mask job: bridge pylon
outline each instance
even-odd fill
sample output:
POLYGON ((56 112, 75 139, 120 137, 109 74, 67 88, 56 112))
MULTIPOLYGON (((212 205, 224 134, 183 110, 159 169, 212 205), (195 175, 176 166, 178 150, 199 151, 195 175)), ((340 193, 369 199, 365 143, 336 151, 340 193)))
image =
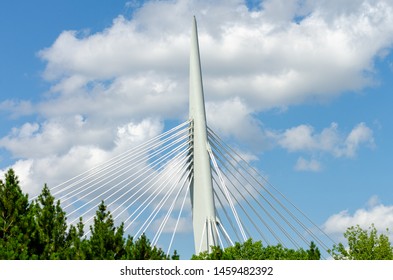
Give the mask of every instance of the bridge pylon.
POLYGON ((194 16, 192 28, 191 41, 189 83, 189 116, 192 121, 191 126, 191 131, 193 150, 193 177, 191 185, 191 196, 195 250, 196 254, 205 251, 210 251, 212 246, 218 246, 218 234, 217 230, 219 225, 217 220, 214 199, 212 177, 210 161, 208 149, 207 130, 204 97, 198 38, 196 19, 194 16))

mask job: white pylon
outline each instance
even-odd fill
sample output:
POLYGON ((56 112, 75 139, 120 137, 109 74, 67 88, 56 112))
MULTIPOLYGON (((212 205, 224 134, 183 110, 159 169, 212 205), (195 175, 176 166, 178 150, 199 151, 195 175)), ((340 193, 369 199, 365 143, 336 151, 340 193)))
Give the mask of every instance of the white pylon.
POLYGON ((218 226, 214 201, 211 168, 208 150, 207 133, 205 108, 201 69, 199 49, 196 20, 194 16, 191 38, 191 42, 189 83, 189 117, 193 121, 192 125, 193 149, 193 181, 191 185, 191 195, 195 252, 197 254, 204 251, 210 251, 212 246, 218 246, 218 241, 217 226, 218 226))

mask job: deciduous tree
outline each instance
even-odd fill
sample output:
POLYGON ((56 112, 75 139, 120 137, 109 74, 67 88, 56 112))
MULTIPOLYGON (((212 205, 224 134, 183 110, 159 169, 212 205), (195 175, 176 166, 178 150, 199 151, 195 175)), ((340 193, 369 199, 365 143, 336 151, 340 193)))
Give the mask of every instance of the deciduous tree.
POLYGON ((347 240, 348 245, 347 247, 340 243, 338 245, 334 245, 331 253, 334 259, 341 260, 393 260, 393 249, 390 242, 388 237, 389 233, 388 228, 385 234, 378 234, 377 230, 374 225, 371 225, 368 230, 363 229, 358 225, 348 228, 344 235, 347 240))
POLYGON ((264 247, 261 241, 254 242, 249 238, 246 242, 242 243, 236 242, 235 245, 223 249, 213 246, 211 252, 203 252, 198 255, 194 255, 191 259, 198 260, 297 260, 320 259, 320 251, 312 241, 310 245, 310 249, 306 251, 303 249, 290 249, 284 247, 280 244, 273 246, 271 245, 264 247))

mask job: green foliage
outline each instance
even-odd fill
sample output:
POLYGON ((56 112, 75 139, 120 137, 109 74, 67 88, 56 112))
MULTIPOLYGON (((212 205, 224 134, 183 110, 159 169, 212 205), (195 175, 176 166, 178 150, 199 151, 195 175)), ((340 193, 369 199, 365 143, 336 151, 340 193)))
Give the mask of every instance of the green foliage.
POLYGON ((11 168, 5 175, 5 181, 0 180, 0 259, 29 259, 29 254, 28 250, 30 241, 29 237, 31 232, 30 226, 29 225, 32 218, 31 212, 31 208, 28 202, 28 196, 23 194, 19 185, 19 181, 13 170, 11 168))
POLYGON ((64 252, 63 258, 70 260, 83 260, 88 259, 88 253, 90 252, 88 240, 84 236, 84 225, 81 217, 79 221, 76 226, 72 225, 70 227, 67 235, 66 244, 67 249, 64 252))
MULTIPOLYGON (((134 260, 167 260, 170 258, 160 249, 155 246, 151 246, 150 242, 144 233, 134 242, 132 237, 128 236, 125 248, 126 248, 126 253, 123 259, 134 260)), ((171 257, 176 258, 177 252, 171 257)))
POLYGON ((368 230, 362 229, 358 224, 355 228, 354 226, 348 228, 344 235, 348 243, 348 247, 346 247, 341 243, 334 245, 332 250, 330 252, 334 259, 341 260, 393 260, 393 247, 392 247, 388 237, 389 232, 387 228, 386 234, 379 234, 378 236, 377 230, 374 225, 370 226, 368 230))
POLYGON ((252 242, 252 239, 248 239, 245 243, 240 243, 236 242, 235 245, 224 249, 224 250, 219 247, 212 247, 210 253, 206 252, 203 252, 198 255, 193 255, 192 259, 195 260, 305 260, 320 259, 320 252, 312 241, 310 245, 310 249, 306 251, 302 249, 297 250, 285 248, 280 244, 273 246, 264 247, 261 241, 252 242))
POLYGON ((117 229, 114 225, 114 221, 109 211, 107 213, 105 203, 103 201, 99 206, 99 207, 94 218, 94 224, 90 228, 91 232, 91 236, 89 241, 90 249, 88 256, 89 259, 102 260, 110 260, 121 259, 124 254, 125 254, 123 232, 124 234, 123 225, 122 223, 117 229))
POLYGON ((179 256, 177 250, 174 250, 174 252, 172 256, 171 255, 171 260, 179 260, 180 258, 180 254, 179 256))
POLYGON ((197 255, 193 255, 191 259, 194 260, 222 260, 224 259, 223 256, 224 251, 218 246, 213 246, 212 245, 211 250, 210 254, 208 251, 201 252, 201 253, 197 255))
POLYGON ((321 258, 321 254, 319 249, 313 241, 310 244, 310 248, 305 252, 307 252, 308 260, 320 260, 321 258))
MULTIPOLYGON (((84 224, 81 217, 78 224, 67 226, 66 213, 61 209, 60 201, 56 201, 45 184, 41 193, 35 201, 29 203, 28 196, 23 193, 19 185, 19 180, 11 168, 5 175, 4 182, 0 180, 0 259, 59 259, 82 260, 88 259, 101 260, 170 260, 178 260, 179 256, 176 249, 172 256, 168 256, 159 248, 152 246, 147 236, 143 234, 136 240, 132 237, 124 238, 124 224, 116 227, 111 214, 103 202, 99 206, 90 229, 90 238, 85 237, 84 224)), ((250 239, 241 244, 237 243, 233 246, 223 250, 218 247, 213 247, 211 253, 205 252, 193 257, 193 259, 215 260, 220 259, 234 260, 271 259, 320 259, 320 254, 314 243, 310 244, 310 249, 306 251, 302 249, 296 250, 284 248, 280 245, 263 247, 260 241, 254 242, 250 239)))
POLYGON ((59 259, 63 258, 64 251, 66 250, 67 229, 66 214, 60 206, 60 200, 55 203, 55 199, 51 194, 49 189, 46 184, 38 197, 37 201, 33 203, 34 219, 35 224, 33 226, 34 230, 31 238, 35 245, 31 247, 31 253, 39 259, 59 259))
MULTIPOLYGON (((28 196, 22 192, 18 178, 11 168, 0 182, 0 259, 59 259, 82 260, 86 259, 103 260, 170 260, 178 260, 179 256, 176 250, 172 256, 166 255, 161 249, 151 245, 145 233, 136 240, 132 237, 124 238, 124 224, 116 227, 111 214, 106 208, 104 201, 99 205, 93 224, 90 228, 91 235, 87 239, 84 229, 84 224, 81 217, 78 224, 67 226, 66 215, 59 203, 51 194, 49 189, 45 184, 41 193, 35 201, 29 203, 28 196)), ((281 244, 263 247, 261 240, 254 242, 250 239, 243 243, 237 243, 233 246, 223 249, 219 247, 212 247, 210 252, 203 252, 197 255, 193 255, 192 259, 197 260, 318 260, 321 256, 320 251, 312 241, 308 250, 284 248, 281 244)), ((343 236, 347 239, 347 247, 340 243, 334 246, 329 252, 335 260, 393 260, 393 248, 389 240, 389 231, 379 235, 374 225, 365 230, 358 225, 347 229, 343 236)))
MULTIPOLYGON (((89 239, 86 238, 82 218, 79 220, 78 224, 67 226, 66 214, 62 209, 59 201, 55 202, 55 198, 51 194, 49 189, 45 184, 41 193, 35 201, 29 203, 28 196, 24 195, 19 185, 19 180, 11 168, 5 175, 5 181, 0 180, 0 259, 58 259, 81 260, 89 259, 100 260, 136 259, 143 260, 149 259, 154 260, 166 260, 171 258, 158 248, 151 246, 150 242, 144 234, 135 241, 129 236, 126 241, 123 236, 124 234, 123 223, 117 228, 111 214, 106 208, 104 201, 100 204, 94 218, 94 222, 90 229, 91 234, 89 239)), ((171 259, 179 259, 179 255, 175 251, 171 259)))

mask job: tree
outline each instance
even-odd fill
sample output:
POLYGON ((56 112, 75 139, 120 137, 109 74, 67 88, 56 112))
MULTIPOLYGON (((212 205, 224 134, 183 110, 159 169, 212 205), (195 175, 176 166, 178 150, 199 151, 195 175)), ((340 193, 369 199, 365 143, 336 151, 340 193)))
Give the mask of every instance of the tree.
POLYGON ((123 233, 124 233, 123 226, 124 228, 123 222, 117 229, 114 225, 114 221, 110 212, 106 211, 106 207, 103 200, 98 209, 94 218, 94 224, 90 227, 91 233, 89 244, 89 248, 90 250, 87 255, 88 258, 98 260, 110 260, 121 259, 125 253, 123 233))
MULTIPOLYGON (((138 239, 134 241, 133 237, 128 236, 125 247, 126 253, 123 259, 132 260, 168 260, 169 258, 162 249, 155 247, 157 246, 152 246, 149 240, 145 234, 142 234, 138 239)), ((175 250, 175 254, 171 257, 174 259, 178 259, 178 256, 175 250)))
POLYGON ((65 250, 63 255, 64 259, 73 260, 86 260, 90 251, 91 251, 89 247, 89 242, 84 234, 84 225, 81 217, 78 223, 76 226, 72 225, 71 224, 68 232, 66 241, 67 245, 67 249, 65 250))
POLYGON ((180 259, 175 249, 173 256, 167 256, 161 249, 151 245, 145 234, 135 241, 129 235, 126 241, 124 236, 124 223, 117 228, 111 215, 103 201, 99 206, 95 216, 93 224, 90 228, 91 236, 87 238, 84 231, 84 225, 81 217, 78 224, 67 226, 66 214, 62 209, 59 201, 55 202, 55 198, 51 194, 48 186, 44 185, 42 192, 34 202, 29 203, 28 196, 23 193, 19 185, 19 180, 11 168, 5 175, 5 181, 0 180, 0 259, 68 259, 73 260, 94 259, 98 260, 133 259, 155 260, 180 259))
POLYGON ((310 244, 310 248, 306 251, 308 256, 308 260, 320 260, 321 256, 320 250, 319 249, 313 241, 310 244))
POLYGON ((388 237, 389 231, 387 228, 386 234, 378 234, 377 230, 372 223, 368 230, 362 229, 358 224, 355 228, 354 226, 348 228, 344 234, 344 237, 347 239, 348 247, 346 247, 341 243, 334 245, 332 250, 330 252, 334 259, 341 260, 393 260, 393 249, 390 242, 388 237))
POLYGON ((29 259, 29 251, 31 227, 32 213, 28 200, 28 196, 23 193, 19 185, 19 181, 12 168, 5 175, 5 181, 0 180, 0 259, 29 259))
POLYGON ((180 254, 179 256, 177 250, 174 250, 174 252, 172 256, 171 255, 171 260, 179 260, 180 258, 180 254))
POLYGON ((59 199, 55 204, 55 199, 51 194, 49 189, 45 183, 43 190, 33 205, 35 225, 34 223, 33 242, 34 242, 31 247, 32 253, 39 259, 45 260, 46 259, 60 259, 64 258, 63 255, 66 248, 67 231, 66 214, 61 208, 59 199))
POLYGON ((306 251, 301 248, 297 250, 285 248, 280 244, 274 246, 270 245, 266 247, 263 246, 261 241, 254 242, 249 238, 246 242, 242 243, 236 242, 234 246, 228 247, 223 250, 219 247, 212 246, 210 253, 206 252, 203 252, 198 255, 193 255, 192 259, 197 260, 299 260, 320 259, 320 251, 312 241, 310 245, 310 249, 306 251))
POLYGON ((221 260, 225 259, 223 257, 224 250, 221 247, 217 246, 211 246, 211 248, 210 252, 206 251, 201 252, 197 255, 194 254, 191 259, 194 260, 221 260))

